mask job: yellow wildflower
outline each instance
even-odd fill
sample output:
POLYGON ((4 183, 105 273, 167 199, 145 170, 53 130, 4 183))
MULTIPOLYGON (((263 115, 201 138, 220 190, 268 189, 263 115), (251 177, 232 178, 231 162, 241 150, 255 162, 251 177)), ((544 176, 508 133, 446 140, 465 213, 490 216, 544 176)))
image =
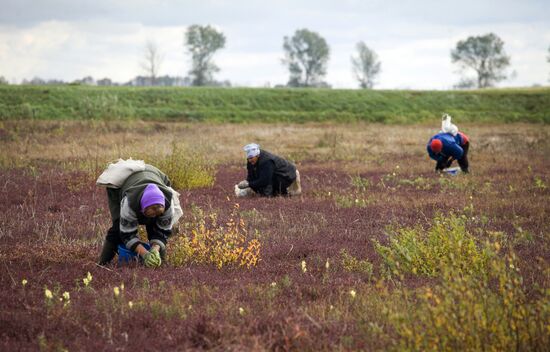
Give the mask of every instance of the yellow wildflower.
POLYGON ((53 296, 52 292, 48 289, 46 288, 44 292, 46 298, 48 299, 52 299, 53 297, 53 296))
POLYGON ((87 272, 87 274, 85 278, 83 278, 83 282, 85 286, 87 286, 91 283, 92 279, 92 276, 90 272, 87 272))

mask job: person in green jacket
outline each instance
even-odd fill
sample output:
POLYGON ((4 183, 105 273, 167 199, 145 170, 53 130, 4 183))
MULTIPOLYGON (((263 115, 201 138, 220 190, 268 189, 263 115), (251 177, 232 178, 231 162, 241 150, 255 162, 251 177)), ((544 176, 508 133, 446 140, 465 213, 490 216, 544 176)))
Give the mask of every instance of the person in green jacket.
POLYGON ((107 188, 107 193, 112 225, 106 236, 99 260, 99 265, 105 265, 109 263, 118 251, 118 245, 123 244, 128 250, 136 252, 140 256, 147 267, 159 267, 165 257, 167 241, 172 232, 172 219, 173 213, 171 183, 168 177, 156 167, 146 164, 144 170, 132 173, 123 183, 120 188, 107 188), (138 237, 138 225, 145 225, 149 242, 151 246, 150 250, 146 249, 138 237))

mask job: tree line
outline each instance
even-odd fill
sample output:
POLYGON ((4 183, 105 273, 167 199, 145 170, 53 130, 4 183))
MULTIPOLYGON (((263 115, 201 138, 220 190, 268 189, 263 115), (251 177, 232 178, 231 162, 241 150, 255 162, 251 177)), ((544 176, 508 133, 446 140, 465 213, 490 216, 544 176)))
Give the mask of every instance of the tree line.
MULTIPOLYGON (((451 52, 451 61, 458 66, 463 75, 460 81, 454 88, 485 88, 490 87, 507 78, 506 70, 510 64, 510 57, 505 53, 503 41, 496 34, 491 33, 481 36, 471 36, 464 40, 459 41, 451 52), (474 76, 468 76, 473 71, 474 76)), ((299 29, 291 36, 284 36, 283 41, 284 57, 281 63, 287 67, 289 75, 286 87, 331 87, 328 83, 324 81, 330 56, 330 48, 326 41, 319 33, 305 29, 299 29)), ((216 52, 225 47, 226 39, 225 35, 211 26, 191 25, 185 33, 184 46, 191 58, 191 67, 187 77, 193 86, 219 85, 214 76, 221 69, 214 63, 213 58, 216 52)), ((360 41, 356 45, 356 54, 351 56, 351 65, 353 76, 357 81, 360 88, 367 89, 373 88, 381 71, 381 63, 375 51, 367 46, 364 42, 360 41)), ((144 67, 149 74, 150 80, 154 84, 160 63, 157 47, 148 42, 146 46, 145 63, 144 67)))
MULTIPOLYGON (((123 85, 182 86, 232 86, 229 81, 218 82, 214 77, 220 70, 213 60, 215 54, 226 46, 226 37, 222 32, 209 25, 204 26, 195 24, 190 26, 185 32, 183 46, 190 59, 191 68, 185 77, 158 76, 163 58, 155 41, 147 41, 145 45, 144 56, 141 66, 146 76, 138 76, 123 85)), ((506 70, 510 65, 510 58, 504 50, 504 42, 494 32, 479 36, 471 36, 464 40, 460 40, 451 51, 451 61, 459 67, 463 77, 453 88, 488 88, 507 78, 506 70)), ((306 29, 299 29, 291 36, 284 36, 283 41, 284 57, 280 62, 288 69, 289 77, 286 87, 331 87, 324 81, 330 56, 330 48, 326 41, 319 33, 306 29)), ((367 46, 362 40, 356 44, 356 54, 351 56, 352 73, 360 88, 369 89, 374 87, 381 72, 381 63, 375 51, 367 46)), ((119 85, 106 78, 95 82, 91 76, 71 83, 78 84, 119 85)), ((23 84, 59 84, 64 82, 55 80, 47 81, 36 78, 30 81, 23 80, 23 84)), ((0 76, 0 84, 7 84, 6 80, 0 76)), ((550 62, 550 48, 549 46, 547 61, 550 62)))

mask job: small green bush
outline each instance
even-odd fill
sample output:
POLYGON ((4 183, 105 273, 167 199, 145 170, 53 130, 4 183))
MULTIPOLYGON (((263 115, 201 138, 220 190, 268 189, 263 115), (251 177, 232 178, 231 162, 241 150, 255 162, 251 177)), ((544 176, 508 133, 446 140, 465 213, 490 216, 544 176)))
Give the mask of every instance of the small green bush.
POLYGON ((398 229, 390 229, 389 245, 385 246, 375 241, 376 250, 382 257, 389 272, 398 276, 407 273, 417 274, 434 277, 440 275, 442 268, 451 267, 458 272, 472 272, 481 273, 486 269, 488 261, 493 253, 490 249, 478 246, 474 237, 467 230, 465 226, 466 218, 452 214, 448 216, 441 215, 436 218, 431 228, 427 230, 421 227, 398 229))
MULTIPOLYGON (((550 344, 549 324, 550 318, 550 290, 531 288, 528 298, 516 256, 511 249, 505 253, 500 242, 486 241, 478 244, 465 227, 465 217, 452 215, 446 217, 438 216, 429 230, 424 230, 420 227, 394 230, 389 246, 376 245, 378 253, 384 258, 384 265, 395 274, 409 273, 438 277, 437 283, 413 290, 404 287, 399 291, 401 305, 389 304, 383 309, 388 315, 388 323, 399 338, 393 341, 395 349, 409 351, 512 351, 545 351, 550 344)), ((504 237, 502 233, 488 233, 483 237, 500 239, 504 237)), ((542 268, 547 276, 550 270, 542 268)))
POLYGON ((340 253, 342 258, 341 262, 344 270, 351 272, 355 272, 360 273, 366 275, 368 279, 372 276, 373 270, 373 264, 366 259, 365 260, 361 260, 347 253, 347 252, 344 248, 340 253))
POLYGON ((191 189, 205 187, 209 187, 213 185, 215 180, 215 163, 200 153, 191 151, 173 142, 171 153, 164 158, 155 160, 154 164, 168 176, 172 182, 173 189, 191 189))
MULTIPOLYGON (((482 275, 455 271, 452 265, 445 265, 441 268, 442 274, 442 283, 432 288, 423 288, 415 295, 404 293, 405 299, 409 300, 409 309, 395 309, 390 306, 389 322, 399 337, 395 347, 399 350, 424 351, 429 350, 448 351, 544 351, 550 346, 550 338, 548 321, 550 321, 550 289, 542 290, 536 294, 534 299, 528 300, 523 285, 523 280, 519 270, 516 256, 512 252, 491 257, 482 275)), ((488 245, 498 249, 498 243, 488 245)))

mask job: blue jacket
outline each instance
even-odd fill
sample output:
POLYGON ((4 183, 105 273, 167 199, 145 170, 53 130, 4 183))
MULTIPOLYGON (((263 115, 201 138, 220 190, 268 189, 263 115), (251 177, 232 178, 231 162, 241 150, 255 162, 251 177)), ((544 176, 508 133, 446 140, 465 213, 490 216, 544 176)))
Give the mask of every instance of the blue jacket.
POLYGON ((460 146, 452 135, 448 133, 439 133, 431 137, 427 145, 427 150, 430 158, 439 162, 447 159, 451 157, 456 160, 460 160, 463 155, 463 150, 461 146, 460 146), (436 154, 431 150, 430 145, 433 139, 439 139, 442 143, 443 147, 440 153, 436 154))

